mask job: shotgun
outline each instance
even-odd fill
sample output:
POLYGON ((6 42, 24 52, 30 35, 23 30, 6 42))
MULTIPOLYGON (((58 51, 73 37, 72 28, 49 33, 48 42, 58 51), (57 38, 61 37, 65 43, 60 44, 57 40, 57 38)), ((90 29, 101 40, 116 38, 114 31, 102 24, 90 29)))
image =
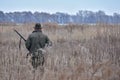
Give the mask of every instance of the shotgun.
POLYGON ((16 30, 14 30, 20 37, 21 38, 26 42, 26 39, 16 30))
MULTIPOLYGON (((26 42, 26 39, 16 30, 14 30, 20 37, 22 39, 26 42)), ((29 53, 27 53, 26 57, 27 59, 30 54, 30 51, 29 53)), ((19 48, 20 50, 21 41, 20 39, 19 48)))

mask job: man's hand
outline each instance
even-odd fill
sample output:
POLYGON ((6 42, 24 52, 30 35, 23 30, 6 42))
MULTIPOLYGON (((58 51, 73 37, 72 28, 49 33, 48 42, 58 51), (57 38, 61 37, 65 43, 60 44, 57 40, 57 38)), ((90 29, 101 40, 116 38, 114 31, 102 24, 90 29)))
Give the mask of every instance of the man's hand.
POLYGON ((28 58, 28 56, 32 56, 31 55, 30 51, 28 54, 27 52, 26 58, 28 58))

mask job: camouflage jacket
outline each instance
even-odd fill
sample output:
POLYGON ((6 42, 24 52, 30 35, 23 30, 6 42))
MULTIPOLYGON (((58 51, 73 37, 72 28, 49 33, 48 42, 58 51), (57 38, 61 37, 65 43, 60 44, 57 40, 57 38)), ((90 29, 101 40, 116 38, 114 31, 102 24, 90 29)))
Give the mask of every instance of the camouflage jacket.
POLYGON ((26 41, 25 45, 28 50, 32 53, 35 53, 33 52, 37 51, 37 49, 42 48, 44 48, 46 44, 50 43, 49 42, 49 38, 40 31, 33 31, 32 34, 31 33, 26 41))

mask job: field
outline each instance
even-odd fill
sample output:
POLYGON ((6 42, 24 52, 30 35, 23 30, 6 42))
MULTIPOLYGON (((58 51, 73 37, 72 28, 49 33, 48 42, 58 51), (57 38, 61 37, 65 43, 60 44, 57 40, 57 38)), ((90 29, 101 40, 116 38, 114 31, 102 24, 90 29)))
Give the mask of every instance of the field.
POLYGON ((30 61, 30 57, 26 59, 26 54, 28 53, 27 49, 25 47, 24 41, 21 42, 21 47, 19 50, 19 42, 20 38, 19 37, 13 30, 14 29, 18 30, 27 40, 28 35, 33 31, 33 28, 34 24, 14 25, 1 25, 0 28, 0 80, 120 80, 120 25, 101 24, 91 25, 84 24, 82 25, 73 24, 65 25, 60 25, 54 24, 48 23, 50 24, 44 24, 43 31, 50 39, 53 43, 54 44, 50 47, 46 47, 44 71, 43 73, 39 68, 34 74, 32 71, 32 67, 29 61, 30 61))

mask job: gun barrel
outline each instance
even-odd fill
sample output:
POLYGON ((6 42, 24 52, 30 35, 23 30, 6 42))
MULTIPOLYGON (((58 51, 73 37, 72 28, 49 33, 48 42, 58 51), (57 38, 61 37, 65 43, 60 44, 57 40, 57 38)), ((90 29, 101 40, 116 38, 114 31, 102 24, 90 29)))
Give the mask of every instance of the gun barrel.
POLYGON ((26 43, 26 39, 16 30, 13 30, 23 39, 26 43))

